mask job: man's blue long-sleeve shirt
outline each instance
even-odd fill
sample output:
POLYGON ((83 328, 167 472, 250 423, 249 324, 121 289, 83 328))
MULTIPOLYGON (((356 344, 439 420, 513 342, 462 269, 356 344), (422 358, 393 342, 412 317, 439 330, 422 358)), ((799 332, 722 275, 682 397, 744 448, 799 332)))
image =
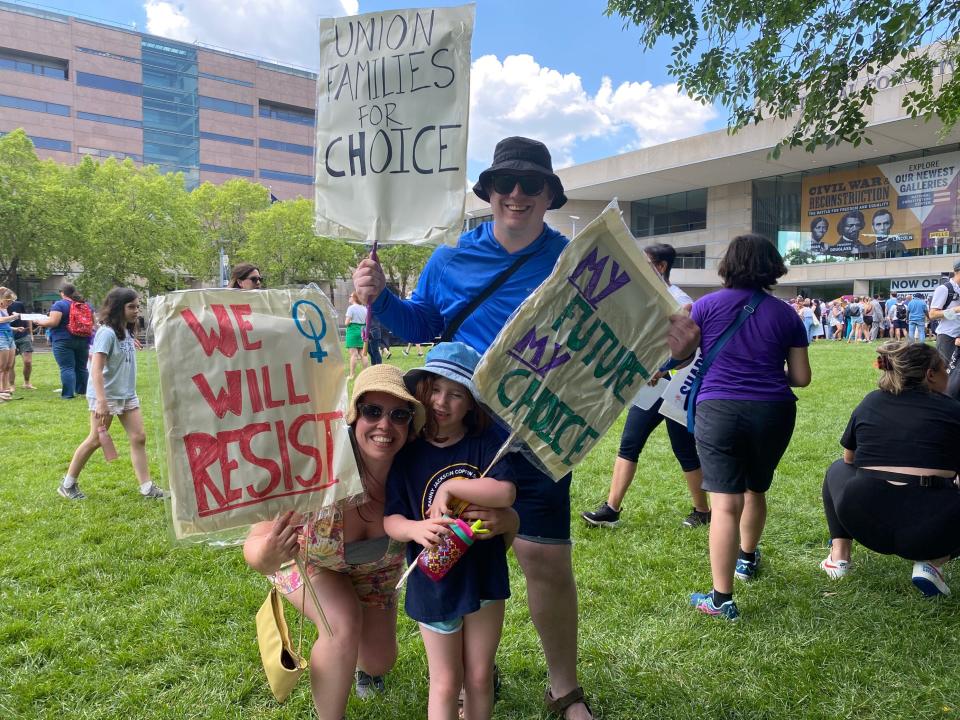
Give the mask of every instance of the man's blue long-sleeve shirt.
POLYGON ((461 324, 453 339, 465 343, 483 354, 522 302, 547 278, 568 241, 563 235, 544 224, 544 232, 529 246, 515 255, 508 253, 493 236, 493 223, 487 222, 462 235, 456 247, 440 246, 430 257, 409 300, 402 300, 388 290, 383 291, 371 307, 377 318, 395 334, 410 342, 428 342, 441 334, 448 323, 501 273, 511 266, 520 255, 532 255, 501 287, 488 298, 461 324))

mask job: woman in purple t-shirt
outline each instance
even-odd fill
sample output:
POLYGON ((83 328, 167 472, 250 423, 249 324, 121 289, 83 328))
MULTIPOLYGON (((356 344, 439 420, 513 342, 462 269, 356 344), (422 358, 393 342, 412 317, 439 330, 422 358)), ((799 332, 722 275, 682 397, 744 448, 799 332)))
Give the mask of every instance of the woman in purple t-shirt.
MULTIPOLYGON (((756 576, 760 561, 758 545, 766 520, 765 493, 770 486, 774 472, 792 437, 796 415, 795 398, 790 388, 807 386, 811 380, 806 329, 793 307, 766 294, 750 316, 722 348, 704 376, 696 401, 695 440, 703 471, 703 488, 711 494, 710 558, 713 582, 713 592, 692 594, 690 603, 699 611, 736 620, 739 614, 732 597, 734 577, 749 581, 756 576)), ((696 301, 691 316, 701 329, 700 351, 705 357, 757 290, 768 291, 787 270, 776 247, 763 236, 751 234, 734 237, 717 269, 725 287, 696 301)))

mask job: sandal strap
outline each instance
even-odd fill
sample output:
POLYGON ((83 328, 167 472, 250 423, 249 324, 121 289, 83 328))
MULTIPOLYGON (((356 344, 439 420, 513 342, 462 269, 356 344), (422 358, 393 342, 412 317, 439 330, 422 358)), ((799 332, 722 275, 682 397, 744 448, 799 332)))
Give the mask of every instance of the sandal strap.
POLYGON ((545 692, 544 702, 548 710, 562 715, 569 707, 579 702, 586 704, 583 688, 578 686, 573 690, 559 698, 554 698, 551 693, 549 687, 545 692))

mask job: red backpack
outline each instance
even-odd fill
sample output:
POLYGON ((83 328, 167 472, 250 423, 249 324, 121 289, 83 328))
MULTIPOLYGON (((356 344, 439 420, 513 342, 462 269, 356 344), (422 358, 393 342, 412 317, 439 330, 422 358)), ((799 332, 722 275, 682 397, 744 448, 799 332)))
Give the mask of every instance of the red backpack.
POLYGON ((88 337, 93 334, 93 312, 90 306, 84 302, 71 301, 71 305, 67 325, 68 332, 75 336, 88 337))

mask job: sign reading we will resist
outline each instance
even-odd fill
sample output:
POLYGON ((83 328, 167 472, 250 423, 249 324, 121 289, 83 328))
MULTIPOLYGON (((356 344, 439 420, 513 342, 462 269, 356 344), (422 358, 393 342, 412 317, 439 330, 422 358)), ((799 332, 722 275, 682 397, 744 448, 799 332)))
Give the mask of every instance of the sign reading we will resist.
POLYGON ((344 418, 346 383, 335 313, 327 297, 313 289, 248 291, 213 289, 172 293, 157 299, 152 307, 159 372, 174 533, 177 540, 202 540, 206 535, 276 517, 283 510, 312 511, 362 490, 344 418))
POLYGON ((462 230, 464 201, 469 107, 470 46, 474 19, 474 5, 456 7, 398 10, 320 20, 320 70, 318 75, 315 203, 318 234, 365 241, 378 240, 393 243, 454 242, 462 230))
POLYGON ((566 247, 551 275, 521 306, 484 355, 473 378, 486 405, 512 427, 516 438, 526 444, 555 481, 564 475, 586 455, 658 367, 668 358, 668 316, 679 310, 666 285, 645 260, 614 204, 610 206, 566 247))

